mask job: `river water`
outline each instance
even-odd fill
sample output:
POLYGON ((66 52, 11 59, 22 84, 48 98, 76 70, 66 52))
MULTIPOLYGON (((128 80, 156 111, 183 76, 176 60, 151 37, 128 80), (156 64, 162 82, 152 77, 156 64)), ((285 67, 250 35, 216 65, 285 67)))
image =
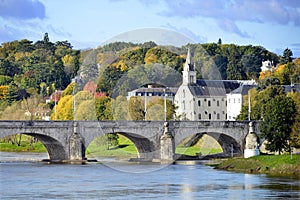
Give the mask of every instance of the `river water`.
POLYGON ((294 179, 269 177, 265 175, 259 175, 238 173, 216 170, 211 167, 200 164, 188 164, 184 163, 171 165, 149 164, 142 164, 108 160, 104 160, 100 163, 89 163, 84 165, 58 164, 50 164, 43 162, 38 162, 41 158, 47 158, 47 155, 41 154, 24 154, 8 153, 0 152, 0 159, 0 199, 143 199, 226 199, 300 199, 300 190, 299 181, 294 179))

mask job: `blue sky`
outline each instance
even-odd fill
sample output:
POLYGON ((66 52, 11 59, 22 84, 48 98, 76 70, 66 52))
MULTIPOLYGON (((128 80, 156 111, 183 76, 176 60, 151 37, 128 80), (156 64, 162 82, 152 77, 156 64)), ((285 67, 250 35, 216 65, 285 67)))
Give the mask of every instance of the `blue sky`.
MULTIPOLYGON (((141 40, 156 40, 155 35, 151 29, 158 30, 169 30, 186 36, 190 41, 201 43, 217 42, 220 37, 223 43, 232 43, 242 45, 260 45, 271 51, 281 55, 285 48, 290 48, 293 52, 295 57, 300 57, 300 0, 174 0, 60 0, 0 0, 0 43, 26 38, 35 41, 42 39, 45 32, 48 32, 51 41, 69 40, 76 49, 89 48, 98 46, 114 38, 125 38, 117 36, 126 35, 128 41, 141 36, 141 40)), ((176 38, 169 42, 166 38, 165 43, 174 44, 182 39, 176 38)))

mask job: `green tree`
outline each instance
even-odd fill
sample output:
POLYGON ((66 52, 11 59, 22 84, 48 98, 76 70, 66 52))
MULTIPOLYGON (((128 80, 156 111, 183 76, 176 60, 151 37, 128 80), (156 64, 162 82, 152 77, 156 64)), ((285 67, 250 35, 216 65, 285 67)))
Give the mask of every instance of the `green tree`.
POLYGON ((95 98, 95 102, 96 116, 97 120, 112 120, 111 100, 111 98, 107 96, 103 96, 95 98))
POLYGON ((144 100, 140 97, 131 97, 129 101, 129 106, 128 106, 130 118, 132 120, 144 120, 145 116, 144 107, 144 100))
POLYGON ((290 62, 292 62, 292 58, 293 54, 291 50, 287 48, 286 48, 283 53, 283 55, 280 59, 280 64, 286 64, 290 62))
MULTIPOLYGON (((149 102, 147 105, 146 121, 147 120, 164 120, 165 111, 164 108, 164 99, 162 98, 157 98, 153 97, 149 102)), ((175 107, 170 100, 166 100, 166 105, 167 109, 166 118, 168 120, 174 119, 175 111, 175 107)))
POLYGON ((89 100, 86 100, 80 103, 76 112, 76 120, 96 120, 95 103, 93 99, 89 100))
POLYGON ((295 121, 292 127, 292 129, 290 137, 291 138, 290 145, 297 148, 300 148, 300 93, 298 92, 291 92, 287 94, 287 96, 292 98, 294 101, 296 105, 297 111, 297 115, 295 117, 295 121))
POLYGON ((113 117, 114 120, 129 120, 128 111, 128 102, 126 98, 127 97, 122 96, 118 96, 115 100, 112 101, 113 117))
POLYGON ((291 128, 294 122, 296 113, 296 106, 294 101, 289 97, 282 95, 278 95, 271 99, 270 101, 266 102, 265 110, 263 116, 263 120, 260 124, 259 128, 265 139, 267 140, 266 149, 272 152, 278 152, 280 155, 283 150, 288 150, 289 146, 288 142, 290 138, 291 128))
POLYGON ((119 144, 118 139, 119 139, 119 135, 116 133, 108 133, 110 134, 105 134, 105 136, 107 143, 107 150, 111 149, 110 148, 110 146, 113 146, 114 147, 118 145, 119 144))

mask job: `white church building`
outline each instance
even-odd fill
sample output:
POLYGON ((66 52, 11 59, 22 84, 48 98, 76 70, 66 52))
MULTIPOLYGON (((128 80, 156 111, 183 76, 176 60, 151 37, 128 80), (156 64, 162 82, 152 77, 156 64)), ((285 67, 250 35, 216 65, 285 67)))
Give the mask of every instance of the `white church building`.
POLYGON ((238 80, 197 80, 196 76, 197 73, 192 62, 190 51, 189 48, 182 73, 182 83, 179 88, 167 88, 163 86, 155 84, 150 84, 145 87, 141 87, 128 93, 127 99, 133 96, 137 96, 144 97, 145 101, 149 101, 152 97, 158 97, 162 98, 166 97, 166 99, 170 100, 176 105, 176 118, 182 120, 218 120, 222 121, 227 120, 236 120, 237 115, 240 113, 243 103, 243 96, 247 94, 249 90, 255 86, 255 81, 253 80, 244 81, 238 80))
POLYGON ((188 50, 186 61, 184 67, 182 74, 183 78, 181 86, 178 89, 174 99, 174 102, 177 107, 176 114, 182 120, 227 120, 227 94, 236 89, 240 86, 240 81, 220 80, 197 80, 196 77, 197 72, 195 71, 194 66, 191 59, 190 50, 188 50))

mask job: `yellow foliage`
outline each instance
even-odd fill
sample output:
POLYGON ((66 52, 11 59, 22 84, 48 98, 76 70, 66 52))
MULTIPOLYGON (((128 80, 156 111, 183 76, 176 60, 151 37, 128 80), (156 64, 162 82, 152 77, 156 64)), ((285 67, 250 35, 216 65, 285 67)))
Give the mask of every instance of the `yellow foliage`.
POLYGON ((16 52, 14 55, 16 61, 18 61, 24 58, 25 57, 29 57, 31 54, 28 52, 16 52))
POLYGON ((119 61, 116 67, 119 69, 121 69, 121 71, 124 71, 128 69, 128 67, 124 62, 120 61, 120 63, 119 61))
POLYGON ((147 52, 144 59, 146 65, 147 64, 155 63, 157 59, 155 54, 151 53, 149 53, 147 52))
POLYGON ((275 71, 274 74, 277 75, 281 74, 284 70, 286 68, 287 64, 282 64, 284 65, 279 65, 275 71))
POLYGON ((65 67, 66 66, 72 64, 74 61, 74 56, 68 54, 66 55, 62 58, 62 61, 65 67))
POLYGON ((56 110, 56 114, 54 111, 51 115, 51 119, 54 120, 73 120, 73 96, 71 95, 67 95, 63 97, 62 97, 54 109, 55 112, 56 110))
POLYGON ((9 86, 5 85, 0 85, 0 99, 3 99, 9 96, 9 86))
POLYGON ((294 62, 297 67, 300 67, 300 58, 297 58, 297 60, 296 58, 294 62))
POLYGON ((262 80, 266 78, 271 76, 272 74, 272 72, 270 71, 261 71, 260 73, 259 80, 262 80))

